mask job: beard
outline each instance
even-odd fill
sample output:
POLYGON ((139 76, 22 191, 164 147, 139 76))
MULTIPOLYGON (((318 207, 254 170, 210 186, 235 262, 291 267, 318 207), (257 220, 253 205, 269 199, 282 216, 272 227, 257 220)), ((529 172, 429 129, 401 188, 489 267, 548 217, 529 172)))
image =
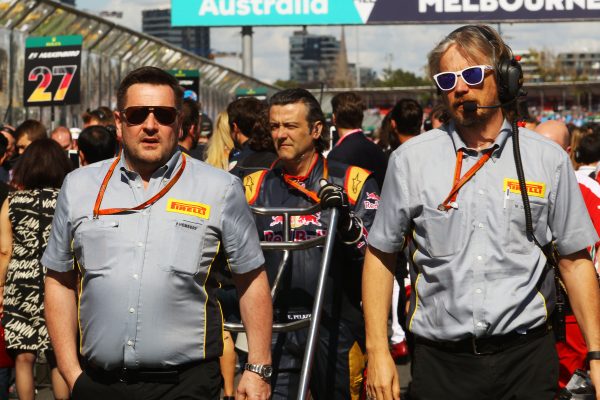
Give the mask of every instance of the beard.
POLYGON ((454 121, 456 126, 459 128, 463 127, 473 129, 471 128, 484 127, 498 111, 496 108, 478 108, 472 112, 465 112, 461 106, 462 102, 459 104, 455 104, 451 106, 447 107, 451 117, 454 121))

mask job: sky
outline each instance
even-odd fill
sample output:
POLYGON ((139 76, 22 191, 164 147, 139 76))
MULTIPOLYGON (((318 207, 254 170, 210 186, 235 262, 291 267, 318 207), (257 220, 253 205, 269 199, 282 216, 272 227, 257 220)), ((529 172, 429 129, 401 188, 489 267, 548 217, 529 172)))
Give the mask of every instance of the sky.
MULTIPOLYGON (((385 68, 403 69, 424 77, 427 53, 447 34, 459 25, 435 25, 346 26, 345 31, 349 62, 358 64, 362 67, 370 67, 379 73, 385 68)), ((506 42, 510 45, 515 53, 526 49, 547 50, 556 54, 565 51, 589 51, 600 52, 600 22, 588 22, 554 23, 535 23, 501 24, 500 29, 506 42)), ((253 64, 254 76, 259 79, 271 83, 278 79, 289 80, 289 37, 302 27, 256 27, 253 42, 254 60, 253 64)), ((124 15, 122 19, 113 21, 137 30, 141 30, 141 10, 146 9, 170 7, 170 1, 158 0, 107 0, 100 2, 96 0, 76 0, 77 8, 94 13, 104 10, 122 11, 124 15)), ((211 46, 215 51, 226 52, 241 52, 241 41, 240 28, 211 28, 211 46)), ((339 38, 341 33, 341 27, 337 26, 326 27, 308 26, 309 33, 322 34, 331 34, 339 38)), ((228 57, 215 60, 219 63, 240 71, 243 65, 240 58, 228 57)), ((498 24, 493 25, 498 30, 498 24)))

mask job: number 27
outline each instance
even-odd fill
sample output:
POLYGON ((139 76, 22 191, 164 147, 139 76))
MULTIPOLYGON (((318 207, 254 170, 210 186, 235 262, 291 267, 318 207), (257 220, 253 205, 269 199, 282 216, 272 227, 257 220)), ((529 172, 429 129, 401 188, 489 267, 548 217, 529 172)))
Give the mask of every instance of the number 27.
POLYGON ((54 66, 51 71, 48 67, 42 66, 38 66, 31 70, 28 76, 29 81, 40 81, 35 89, 28 99, 28 102, 37 102, 62 101, 65 97, 77 69, 77 65, 69 65, 65 66, 54 66), (61 81, 53 99, 52 97, 52 93, 47 91, 47 90, 53 78, 53 76, 62 75, 61 81))

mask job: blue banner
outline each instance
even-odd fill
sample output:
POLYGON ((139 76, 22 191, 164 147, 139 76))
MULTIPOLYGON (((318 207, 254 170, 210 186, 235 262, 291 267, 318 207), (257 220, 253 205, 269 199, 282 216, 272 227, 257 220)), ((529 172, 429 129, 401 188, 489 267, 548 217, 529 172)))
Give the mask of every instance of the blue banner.
POLYGON ((515 21, 600 20, 600 0, 172 0, 172 26, 263 26, 286 25, 339 25, 425 23, 458 23, 472 21, 485 21, 490 22, 515 21))

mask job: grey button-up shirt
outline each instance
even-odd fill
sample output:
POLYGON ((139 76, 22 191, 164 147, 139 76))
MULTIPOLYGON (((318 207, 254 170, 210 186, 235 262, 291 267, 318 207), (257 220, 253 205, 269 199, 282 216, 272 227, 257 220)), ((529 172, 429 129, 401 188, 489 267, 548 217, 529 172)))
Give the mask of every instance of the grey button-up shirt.
MULTIPOLYGON (((415 268, 410 272, 414 288, 408 320, 409 329, 418 336, 434 340, 460 340, 473 335, 478 337, 520 332, 539 326, 547 320, 554 307, 555 297, 552 273, 544 274, 545 257, 538 247, 526 239, 525 218, 514 162, 511 127, 506 121, 495 141, 492 157, 460 190, 456 201, 457 207, 444 212, 436 208, 447 197, 453 184, 457 150, 464 149, 461 177, 483 154, 467 147, 452 125, 446 130, 431 130, 401 145, 391 156, 378 211, 369 236, 370 245, 384 252, 393 253, 402 249, 407 235, 413 239, 414 249, 412 256, 415 268)), ((554 240, 560 254, 571 254, 595 243, 597 239, 566 152, 554 143, 529 130, 520 129, 521 151, 536 237, 542 245, 554 240)))
MULTIPOLYGON (((238 179, 225 172, 188 157, 186 167, 179 181, 154 205, 144 210, 93 219, 93 208, 100 185, 113 160, 109 160, 76 170, 67 176, 59 196, 48 247, 41 262, 50 269, 61 272, 73 270, 74 255, 82 271, 82 285, 79 314, 82 338, 81 353, 94 364, 106 369, 123 367, 132 368, 165 367, 220 356, 222 351, 222 315, 215 293, 218 284, 214 274, 220 268, 228 268, 235 273, 246 273, 262 265, 264 261, 253 219, 238 179)), ((158 193, 176 173, 181 164, 181 153, 177 151, 167 164, 155 171, 145 191, 140 176, 127 168, 124 158, 119 163, 108 185, 101 208, 134 207, 158 193)))

